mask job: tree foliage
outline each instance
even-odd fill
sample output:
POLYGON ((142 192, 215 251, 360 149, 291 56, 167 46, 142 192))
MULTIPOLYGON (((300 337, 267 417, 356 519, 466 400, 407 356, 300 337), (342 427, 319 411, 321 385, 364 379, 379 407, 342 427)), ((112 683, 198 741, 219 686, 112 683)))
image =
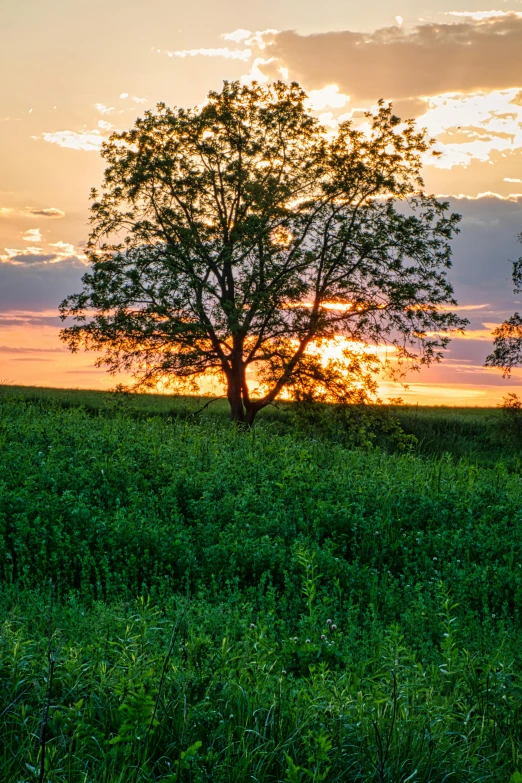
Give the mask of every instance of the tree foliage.
POLYGON ((366 130, 346 121, 331 135, 306 108, 306 93, 296 84, 248 85, 225 82, 221 93, 211 92, 204 106, 188 110, 161 105, 137 121, 131 130, 114 134, 101 151, 107 163, 101 194, 94 191, 88 254, 92 267, 83 279, 83 291, 61 303, 62 318, 72 317, 76 323, 62 331, 62 338, 74 352, 81 347, 102 352, 98 362, 113 372, 132 372, 138 386, 194 383, 201 375, 214 373, 224 380, 233 418, 251 424, 257 412, 283 394, 358 401, 375 388, 372 378, 382 363, 368 346, 388 343, 398 363, 418 367, 440 358, 449 330, 466 324, 446 307, 456 304, 446 270, 450 267, 450 242, 460 216, 448 213, 448 205, 423 192, 422 156, 430 150, 431 141, 409 121, 403 124, 383 102, 366 119, 366 130), (346 336, 353 346, 336 360, 324 361, 320 345, 338 335, 346 336))
MULTIPOLYGON (((502 369, 504 377, 509 377, 513 368, 522 365, 522 316, 517 312, 493 331, 494 343, 494 351, 486 358, 485 365, 502 369)), ((512 278, 514 286, 514 293, 522 293, 522 257, 513 262, 512 278)), ((522 244, 522 233, 518 239, 522 244)))

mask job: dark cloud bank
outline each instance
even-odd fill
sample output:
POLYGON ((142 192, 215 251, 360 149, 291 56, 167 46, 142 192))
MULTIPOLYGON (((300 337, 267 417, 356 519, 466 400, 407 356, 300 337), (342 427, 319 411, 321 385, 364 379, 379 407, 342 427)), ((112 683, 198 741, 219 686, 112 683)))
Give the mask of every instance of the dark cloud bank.
POLYGON ((40 311, 58 308, 59 303, 68 295, 81 289, 81 278, 87 269, 77 258, 71 258, 54 264, 12 264, 6 263, 0 264, 0 314, 18 310, 31 311, 40 311))

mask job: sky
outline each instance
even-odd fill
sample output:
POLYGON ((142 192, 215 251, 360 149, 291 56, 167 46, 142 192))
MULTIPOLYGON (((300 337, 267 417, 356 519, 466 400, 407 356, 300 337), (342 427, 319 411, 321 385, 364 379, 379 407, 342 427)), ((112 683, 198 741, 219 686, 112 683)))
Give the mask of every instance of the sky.
POLYGON ((421 404, 497 405, 508 391, 521 391, 522 368, 506 381, 497 370, 482 367, 492 345, 491 330, 521 306, 510 284, 511 262, 522 253, 517 237, 522 231, 522 0, 405 0, 379 0, 361 5, 340 0, 236 0, 181 3, 176 0, 90 0, 89 4, 75 0, 14 0, 1 4, 0 95, 0 383, 108 389, 117 381, 95 367, 92 353, 70 354, 59 341, 58 302, 79 289, 86 266, 90 188, 100 186, 103 170, 99 147, 112 131, 129 128, 137 117, 160 101, 172 106, 195 106, 226 79, 269 81, 280 78, 298 81, 310 96, 310 107, 326 125, 334 128, 339 119, 360 119, 381 98, 392 101, 397 115, 413 118, 435 138, 440 157, 427 161, 423 174, 427 191, 444 197, 462 217, 461 232, 453 242, 453 281, 461 315, 471 321, 465 336, 453 339, 442 362, 410 377, 408 390, 382 383, 382 399, 390 395, 421 404))

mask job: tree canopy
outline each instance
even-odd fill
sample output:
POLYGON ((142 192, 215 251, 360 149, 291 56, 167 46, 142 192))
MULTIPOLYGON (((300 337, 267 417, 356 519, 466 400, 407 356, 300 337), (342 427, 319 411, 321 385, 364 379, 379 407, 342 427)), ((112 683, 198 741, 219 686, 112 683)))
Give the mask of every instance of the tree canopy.
MULTIPOLYGON (((522 365, 522 316, 517 312, 493 331, 494 342, 494 350, 486 359, 485 365, 502 369, 504 377, 509 377, 513 368, 522 365)), ((514 294, 522 293, 522 257, 513 262, 512 278, 514 286, 514 294)), ((522 244, 522 233, 518 239, 522 244)))
POLYGON ((466 325, 450 308, 456 304, 447 274, 451 255, 450 243, 460 216, 449 213, 447 204, 424 192, 420 169, 432 143, 410 120, 402 124, 385 102, 364 118, 365 128, 347 120, 331 133, 306 109, 306 94, 297 84, 243 85, 225 82, 221 92, 210 92, 204 105, 188 110, 158 104, 156 112, 148 111, 130 130, 113 134, 101 151, 107 165, 101 192, 92 191, 91 232, 87 253, 92 266, 83 278, 83 290, 61 303, 62 318, 72 317, 76 323, 62 330, 61 337, 74 352, 81 347, 102 352, 97 361, 111 372, 132 372, 137 386, 190 383, 211 372, 224 380, 233 419, 251 424, 257 412, 280 396, 314 394, 324 399, 360 399, 372 384, 373 373, 382 363, 370 346, 389 344, 396 366, 418 367, 440 359, 450 330, 466 325), (320 344, 341 334, 354 346, 336 360, 324 361, 320 344))

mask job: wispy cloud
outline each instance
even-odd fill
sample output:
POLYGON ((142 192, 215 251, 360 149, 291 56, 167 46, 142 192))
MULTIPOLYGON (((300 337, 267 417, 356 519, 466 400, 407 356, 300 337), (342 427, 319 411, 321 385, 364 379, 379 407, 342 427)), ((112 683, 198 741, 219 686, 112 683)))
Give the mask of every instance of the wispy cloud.
POLYGON ((99 152, 105 139, 98 128, 88 131, 82 131, 78 132, 69 130, 53 132, 43 132, 42 137, 45 141, 68 149, 99 152))
POLYGON ((66 213, 61 210, 53 207, 47 208, 35 208, 27 207, 23 212, 23 214, 30 216, 52 218, 64 218, 66 213))
POLYGON ((20 346, 12 346, 0 344, 0 353, 18 354, 49 353, 61 353, 66 351, 67 349, 62 348, 58 347, 54 348, 48 348, 20 346))
POLYGON ((458 12, 456 11, 448 12, 448 16, 472 19, 476 21, 480 21, 500 17, 505 17, 511 15, 522 16, 520 13, 512 11, 489 10, 487 11, 464 11, 458 12))
POLYGON ((228 47, 221 47, 217 48, 205 48, 171 51, 165 53, 170 57, 174 56, 180 58, 204 56, 205 57, 214 57, 244 61, 245 62, 251 59, 253 51, 249 48, 243 49, 231 49, 228 47))
POLYGON ((59 314, 55 311, 44 312, 32 311, 9 311, 5 312, 0 312, 0 327, 12 327, 19 328, 25 326, 58 326, 60 322, 59 314))
POLYGON ((449 307, 442 307, 439 309, 443 310, 454 311, 452 310, 463 311, 468 311, 481 310, 490 307, 490 304, 486 303, 487 304, 467 305, 460 305, 449 307))
POLYGON ((115 111, 115 107, 110 107, 105 105, 101 103, 97 103, 93 105, 95 109, 102 114, 110 114, 114 112, 115 111))
POLYGON ((124 100, 127 99, 131 100, 133 102, 140 104, 145 104, 147 101, 147 96, 143 97, 133 96, 126 92, 122 92, 119 97, 124 100))
MULTIPOLYGON (((169 51, 164 51, 160 49, 154 49, 158 54, 165 53, 167 56, 180 58, 195 57, 222 58, 247 62, 254 58, 254 67, 256 64, 256 57, 254 57, 253 48, 258 52, 262 51, 267 47, 267 42, 266 38, 278 33, 277 29, 269 29, 261 31, 252 32, 245 29, 241 28, 229 33, 225 33, 221 36, 224 40, 231 41, 238 44, 243 44, 244 48, 231 48, 227 46, 223 47, 197 48, 169 51)), ((264 82, 267 78, 260 74, 260 80, 264 82)), ((268 64, 269 60, 265 60, 263 64, 268 64)))

